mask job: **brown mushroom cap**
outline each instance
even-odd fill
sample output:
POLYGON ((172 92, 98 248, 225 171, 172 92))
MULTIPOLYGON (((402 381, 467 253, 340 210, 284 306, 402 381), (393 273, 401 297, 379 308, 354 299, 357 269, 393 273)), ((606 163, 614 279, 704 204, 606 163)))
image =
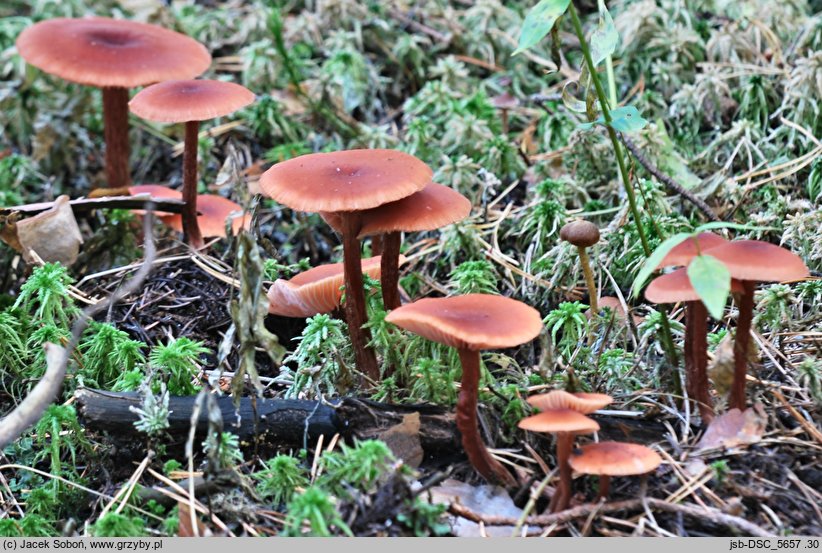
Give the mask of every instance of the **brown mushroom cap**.
POLYGON ((485 294, 469 294, 460 296, 441 298, 426 298, 400 307, 392 311, 384 320, 430 340, 456 348, 476 351, 512 347, 530 341, 538 335, 542 327, 541 317, 535 309, 519 301, 501 296, 485 294))
MULTIPOLYGON (((688 276, 686 266, 669 273, 658 277, 651 282, 645 290, 645 296, 648 301, 658 304, 663 303, 691 302, 700 300, 699 296, 693 287, 688 276)), ((739 281, 731 278, 731 291, 734 293, 741 293, 743 289, 739 281)), ((709 255, 713 255, 712 251, 709 255)))
POLYGON ((578 247, 586 248, 592 246, 598 242, 600 238, 600 232, 597 226, 589 221, 579 220, 575 220, 564 225, 560 231, 560 238, 578 247))
POLYGON ((565 432, 582 433, 592 433, 597 431, 601 428, 596 421, 572 409, 551 409, 532 416, 527 417, 519 421, 518 427, 524 430, 553 433, 565 432))
MULTIPOLYGON (((267 295, 269 302, 269 313, 282 316, 302 318, 330 312, 340 306, 342 295, 341 287, 344 283, 344 270, 343 263, 322 265, 296 275, 289 280, 279 279, 274 282, 267 295)), ((381 257, 377 256, 362 260, 362 272, 373 278, 379 278, 381 257)), ((404 256, 400 256, 400 263, 404 262, 404 256)))
MULTIPOLYGON (((197 222, 203 237, 226 237, 226 220, 233 216, 231 225, 233 235, 238 234, 241 230, 250 228, 251 219, 250 215, 240 213, 243 209, 241 205, 220 196, 211 194, 197 195, 197 211, 201 214, 197 215, 197 222)), ((176 214, 162 217, 163 222, 173 229, 179 232, 183 231, 182 215, 176 214)))
MULTIPOLYGON (((358 238, 362 239, 368 236, 398 231, 411 232, 433 230, 454 223, 467 217, 472 207, 471 201, 458 192, 446 186, 431 183, 422 190, 395 202, 391 202, 362 212, 362 226, 358 238)), ((322 212, 320 216, 339 233, 341 226, 339 213, 322 212)))
POLYGON ((600 442, 586 445, 577 450, 573 451, 569 459, 569 463, 574 470, 584 474, 614 476, 624 476, 644 474, 656 469, 662 462, 661 457, 654 451, 647 447, 638 444, 614 442, 600 442))
MULTIPOLYGON (((161 199, 173 199, 182 200, 182 193, 163 185, 149 184, 143 185, 136 185, 128 187, 130 195, 149 194, 152 198, 161 199)), ((174 215, 166 212, 156 211, 155 215, 160 218, 174 215)), ((145 210, 132 210, 133 213, 141 216, 145 214, 145 210)))
POLYGON ((560 390, 554 390, 544 394, 534 395, 527 398, 527 402, 532 406, 542 411, 557 409, 568 409, 576 411, 583 414, 589 414, 605 407, 613 402, 613 398, 605 394, 591 393, 570 393, 560 390))
POLYGON ((724 245, 711 249, 709 254, 725 264, 734 279, 746 281, 778 282, 802 279, 809 276, 809 270, 801 258, 787 249, 762 241, 752 240, 731 241, 724 245))
POLYGON ((427 165, 415 157, 397 150, 373 149, 362 149, 327 153, 317 153, 300 156, 274 165, 260 177, 261 191, 278 202, 296 210, 314 212, 360 211, 398 200, 424 189, 430 182, 433 173, 427 165))
POLYGON ((17 50, 28 63, 48 73, 56 75, 66 80, 90 86, 130 88, 167 80, 193 78, 203 73, 211 64, 211 57, 205 47, 190 37, 158 26, 130 21, 98 17, 76 19, 59 18, 42 21, 24 30, 16 41, 17 50))
POLYGON ((507 92, 494 97, 491 100, 492 105, 496 108, 501 109, 513 109, 519 106, 520 104, 519 100, 514 96, 507 92))
POLYGON ((229 82, 201 79, 203 80, 178 80, 162 82, 148 87, 139 92, 129 103, 130 111, 143 118, 149 120, 170 123, 207 120, 230 114, 254 101, 254 94, 243 86, 229 82))
POLYGON ((727 240, 711 232, 704 232, 694 237, 688 238, 670 250, 656 268, 679 266, 686 266, 693 258, 709 249, 717 247, 728 243, 727 240))

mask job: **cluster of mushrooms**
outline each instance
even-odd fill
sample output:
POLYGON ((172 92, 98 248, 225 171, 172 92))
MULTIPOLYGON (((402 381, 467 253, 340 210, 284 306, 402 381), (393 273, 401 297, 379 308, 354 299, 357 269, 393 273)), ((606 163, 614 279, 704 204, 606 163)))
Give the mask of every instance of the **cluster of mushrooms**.
MULTIPOLYGON (((456 191, 432 182, 433 171, 416 157, 394 150, 371 149, 309 154, 273 165, 260 179, 261 193, 294 210, 318 213, 341 236, 344 262, 316 267, 286 280, 276 280, 268 291, 270 314, 304 318, 340 309, 345 288, 344 310, 358 369, 371 387, 381 378, 368 327, 362 275, 380 279, 388 323, 458 350, 463 372, 455 418, 471 465, 487 480, 511 486, 517 481, 484 446, 478 427, 477 410, 482 350, 514 347, 533 340, 543 328, 540 314, 530 306, 506 297, 482 294, 422 299, 402 305, 398 284, 402 233, 433 230, 460 221, 470 214, 471 202, 456 191), (361 259, 361 240, 370 236, 375 257, 361 259)), ((97 196, 113 191, 184 200, 182 215, 163 214, 160 219, 183 234, 187 244, 201 249, 204 237, 226 236, 226 221, 234 234, 249 225, 238 204, 216 195, 197 195, 197 145, 199 122, 227 115, 255 101, 252 92, 237 84, 196 78, 209 68, 212 58, 202 45, 188 37, 157 26, 98 17, 48 20, 26 29, 17 40, 18 51, 30 64, 66 80, 102 89, 106 147, 105 162, 108 187, 97 196), (160 185, 132 185, 129 174, 128 109, 141 118, 168 123, 185 123, 182 193, 160 185), (129 88, 146 86, 129 101, 129 88)), ((728 266, 739 307, 735 348, 735 377, 729 406, 744 410, 746 368, 755 282, 796 280, 809 275, 801 259, 784 249, 759 241, 728 241, 707 232, 676 246, 658 267, 683 267, 653 280, 644 294, 652 303, 686 303, 685 362, 689 396, 696 401, 706 423, 714 416, 707 376, 707 312, 687 277, 686 266, 696 256, 706 252, 728 266)), ((554 511, 566 508, 571 497, 571 470, 600 476, 600 496, 606 496, 610 476, 648 473, 662 462, 656 453, 640 445, 611 442, 592 443, 574 450, 574 435, 596 432, 600 426, 587 415, 611 403, 610 396, 555 391, 528 399, 540 412, 519 422, 522 429, 556 434, 560 485, 551 503, 554 511)), ((594 314, 607 298, 599 298, 586 250, 599 241, 599 230, 591 223, 576 221, 562 228, 561 237, 577 246, 594 314)), ((505 114, 516 103, 512 97, 499 97, 495 103, 505 114)))

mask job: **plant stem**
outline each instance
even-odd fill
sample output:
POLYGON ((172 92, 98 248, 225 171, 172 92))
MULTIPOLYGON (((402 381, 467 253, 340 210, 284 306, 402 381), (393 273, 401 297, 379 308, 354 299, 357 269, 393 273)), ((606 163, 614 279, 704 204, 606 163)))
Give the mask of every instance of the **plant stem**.
POLYGON ((753 281, 740 281, 743 289, 739 302, 739 313, 737 321, 736 335, 734 345, 734 376, 729 403, 729 408, 736 408, 743 412, 746 408, 746 380, 750 334, 752 325, 755 284, 753 281))
POLYGON ((130 186, 129 161, 128 110, 129 95, 128 89, 120 87, 104 87, 102 91, 104 125, 106 184, 107 188, 118 188, 130 186))
MULTIPOLYGON (((630 210, 646 257, 650 257, 652 252, 642 224, 634 190, 630 181, 621 147, 616 132, 611 125, 612 119, 607 103, 607 98, 591 56, 590 50, 574 5, 573 0, 568 8, 574 28, 580 42, 581 48, 593 82, 606 125, 607 131, 612 144, 623 184, 628 200, 630 210)), ((681 383, 677 370, 678 360, 674 346, 667 310, 664 306, 660 307, 663 347, 673 368, 671 372, 675 393, 680 395, 682 390, 681 383)))
MULTIPOLYGON (((615 79, 612 55, 610 54, 605 58, 606 68, 606 72, 610 105, 611 107, 615 107, 618 103, 615 79)), ((599 15, 602 16, 606 9, 605 0, 597 0, 599 15)))
POLYGON ((344 307, 353 349, 355 353, 357 368, 371 380, 369 387, 380 380, 380 374, 374 351, 368 345, 371 340, 370 330, 363 327, 367 320, 362 269, 360 251, 360 241, 357 237, 359 233, 361 224, 361 216, 359 212, 340 212, 341 230, 343 245, 345 294, 346 298, 344 307))
POLYGON ((182 213, 182 220, 184 236, 184 241, 196 249, 202 249, 204 243, 197 220, 197 179, 198 143, 199 121, 190 121, 185 123, 183 183, 183 199, 185 203, 182 213))
POLYGON ((381 256, 381 276, 383 300, 386 311, 390 311, 401 306, 401 300, 398 287, 399 273, 399 259, 401 240, 401 232, 391 232, 383 235, 382 251, 381 256))
POLYGON ((492 483, 498 483, 508 486, 515 486, 516 482, 511 474, 490 454, 482 441, 478 427, 477 415, 478 393, 480 373, 480 352, 464 349, 458 350, 462 368, 462 380, 456 410, 456 425, 461 434, 463 447, 473 467, 484 477, 492 483))

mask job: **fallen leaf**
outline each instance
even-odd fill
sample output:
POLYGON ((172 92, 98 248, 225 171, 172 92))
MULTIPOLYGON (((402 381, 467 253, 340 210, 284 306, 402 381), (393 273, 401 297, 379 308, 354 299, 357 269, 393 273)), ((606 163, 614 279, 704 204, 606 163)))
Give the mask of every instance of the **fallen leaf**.
POLYGON ((73 264, 77 258, 80 246, 83 242, 73 211, 70 206, 68 196, 63 195, 56 199, 52 208, 37 215, 17 222, 16 226, 17 236, 25 260, 29 263, 33 261, 31 250, 45 262, 59 262, 66 266, 73 264))
POLYGON ((421 444, 419 435, 420 427, 420 416, 418 411, 404 416, 401 422, 389 428, 379 435, 379 439, 386 443, 396 457, 403 460, 405 464, 415 468, 419 467, 424 457, 424 452, 421 444))
POLYGON ((212 534, 208 528, 203 524, 195 514, 194 521, 197 527, 197 532, 195 533, 190 512, 189 503, 184 501, 178 501, 178 537, 200 537, 211 536, 212 534))
POLYGON ((767 418, 760 404, 742 411, 735 408, 716 418, 711 423, 697 446, 697 451, 722 448, 732 448, 756 443, 760 441, 766 427, 767 418))
MULTIPOLYGON (((521 516, 522 510, 515 506, 508 492, 503 488, 498 486, 484 485, 473 486, 453 479, 447 479, 439 486, 430 489, 431 503, 443 503, 450 504, 456 502, 480 515, 488 515, 503 516, 515 518, 521 516)), ((452 524, 452 532, 459 537, 479 537, 483 535, 478 524, 461 517, 453 517, 452 524)), ((510 537, 513 526, 488 526, 483 529, 485 535, 492 537, 510 537)))

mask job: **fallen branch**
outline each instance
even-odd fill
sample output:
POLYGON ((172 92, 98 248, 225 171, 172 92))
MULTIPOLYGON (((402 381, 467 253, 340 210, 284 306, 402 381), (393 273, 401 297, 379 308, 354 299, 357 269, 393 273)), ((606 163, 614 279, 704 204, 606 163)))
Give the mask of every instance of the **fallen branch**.
MULTIPOLYGON (((96 209, 142 209, 151 198, 149 194, 140 194, 132 196, 114 196, 98 198, 82 198, 68 201, 69 205, 75 213, 89 211, 96 209)), ((54 206, 55 202, 40 202, 36 203, 0 208, 0 215, 8 215, 14 212, 23 213, 27 215, 34 215, 49 210, 54 206)), ((180 213, 186 202, 180 200, 167 198, 159 199, 153 199, 155 211, 174 213, 180 213)))
POLYGON ((722 221, 705 202, 663 172, 650 161, 631 139, 622 134, 620 136, 623 143, 626 147, 643 167, 667 187, 675 192, 687 200, 699 209, 706 217, 712 221, 722 221))
MULTIPOLYGON (((685 515, 715 524, 724 526, 744 534, 757 537, 773 537, 773 534, 754 524, 742 518, 727 514, 717 509, 672 503, 653 498, 644 498, 645 504, 651 509, 685 515)), ((618 502, 601 504, 597 503, 586 504, 556 513, 528 517, 524 524, 542 527, 567 523, 577 519, 588 517, 591 513, 604 514, 622 511, 629 511, 643 508, 643 499, 634 499, 618 502)), ((513 517, 479 514, 457 503, 452 503, 449 507, 450 513, 487 526, 513 526, 517 524, 517 518, 513 517)))
POLYGON ((36 423, 41 417, 47 408, 57 396, 65 378, 68 362, 91 318, 95 315, 134 291, 139 287, 152 269, 152 263, 156 254, 152 232, 153 216, 151 212, 154 207, 152 201, 144 202, 138 206, 148 210, 144 220, 144 242, 145 252, 143 264, 131 280, 117 290, 107 299, 94 304, 84 309, 73 325, 70 340, 65 348, 50 343, 46 344, 46 353, 47 369, 44 376, 21 403, 10 413, 0 421, 0 450, 19 438, 25 430, 36 423))

